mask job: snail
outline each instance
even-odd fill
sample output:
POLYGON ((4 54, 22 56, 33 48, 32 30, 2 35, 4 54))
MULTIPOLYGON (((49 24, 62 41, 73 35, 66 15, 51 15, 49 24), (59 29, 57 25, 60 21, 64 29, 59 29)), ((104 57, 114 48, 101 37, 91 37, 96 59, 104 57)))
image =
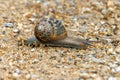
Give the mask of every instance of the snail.
POLYGON ((90 41, 83 39, 78 38, 73 36, 68 35, 67 30, 66 30, 64 25, 61 20, 58 20, 52 17, 48 18, 42 18, 39 23, 35 26, 34 33, 35 37, 29 38, 28 41, 27 39, 25 43, 28 45, 29 44, 33 44, 35 41, 37 44, 41 44, 41 43, 46 45, 49 46, 53 46, 57 47, 55 46, 59 47, 57 46, 62 47, 73 48, 86 49, 91 42, 95 42, 94 41, 90 41))

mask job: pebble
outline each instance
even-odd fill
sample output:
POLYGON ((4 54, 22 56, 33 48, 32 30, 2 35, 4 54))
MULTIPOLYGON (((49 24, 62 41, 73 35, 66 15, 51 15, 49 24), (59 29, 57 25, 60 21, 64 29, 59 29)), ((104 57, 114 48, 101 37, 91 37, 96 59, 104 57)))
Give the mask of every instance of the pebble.
POLYGON ((116 52, 119 53, 120 53, 120 46, 117 46, 115 49, 116 52))
POLYGON ((120 67, 116 67, 115 70, 115 72, 120 72, 120 67))
POLYGON ((105 63, 105 60, 100 59, 93 57, 95 56, 89 55, 88 58, 90 58, 93 62, 100 63, 105 63))
POLYGON ((13 73, 13 77, 18 78, 20 73, 20 70, 19 69, 15 69, 15 71, 13 73))
POLYGON ((0 39, 5 39, 6 38, 5 35, 1 34, 0 37, 0 39))
POLYGON ((109 67, 113 68, 119 66, 115 63, 109 63, 109 65, 108 63, 109 67))
POLYGON ((3 23, 4 27, 13 27, 13 23, 4 23, 4 25, 3 23))
POLYGON ((13 77, 18 78, 19 76, 19 74, 17 73, 13 73, 13 77))
POLYGON ((34 52, 35 50, 35 48, 33 48, 29 51, 34 52))
POLYGON ((16 24, 19 26, 17 26, 19 30, 22 30, 23 26, 23 24, 21 23, 16 24))
POLYGON ((32 15, 32 13, 28 12, 23 15, 23 16, 27 18, 30 18, 32 15))
POLYGON ((18 29, 13 29, 14 34, 15 33, 19 33, 21 31, 18 29))
POLYGON ((108 51, 108 53, 113 53, 114 49, 113 51, 113 48, 109 48, 108 51))
POLYGON ((34 63, 38 63, 39 61, 39 59, 35 59, 31 62, 34 63))
POLYGON ((106 80, 118 80, 114 77, 110 77, 106 80))
POLYGON ((10 64, 8 65, 13 66, 13 63, 11 62, 8 63, 10 64))
POLYGON ((26 77, 27 80, 30 80, 31 76, 30 74, 27 74, 26 77))
POLYGON ((90 8, 84 7, 83 6, 81 13, 85 14, 83 13, 88 13, 92 10, 90 8))
POLYGON ((107 5, 109 7, 113 7, 114 5, 114 0, 108 0, 107 5))
POLYGON ((101 25, 105 24, 105 21, 101 21, 100 23, 101 25))
POLYGON ((29 18, 29 21, 34 22, 35 20, 35 18, 29 18))

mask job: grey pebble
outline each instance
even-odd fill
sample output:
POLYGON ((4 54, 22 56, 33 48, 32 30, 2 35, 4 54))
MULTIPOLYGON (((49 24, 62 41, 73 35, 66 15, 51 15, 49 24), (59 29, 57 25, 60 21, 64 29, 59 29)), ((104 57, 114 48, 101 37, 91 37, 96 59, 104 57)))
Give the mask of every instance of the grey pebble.
POLYGON ((3 26, 6 27, 13 27, 13 23, 11 23, 7 22, 9 23, 4 23, 3 26))

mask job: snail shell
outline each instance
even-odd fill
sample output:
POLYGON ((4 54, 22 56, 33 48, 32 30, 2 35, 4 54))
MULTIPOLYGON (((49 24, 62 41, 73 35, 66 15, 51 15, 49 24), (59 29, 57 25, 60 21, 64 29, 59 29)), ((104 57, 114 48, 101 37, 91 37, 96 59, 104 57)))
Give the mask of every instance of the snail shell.
POLYGON ((42 42, 46 42, 55 41, 59 40, 64 39, 68 36, 67 33, 67 32, 64 26, 60 20, 57 20, 53 18, 43 18, 43 19, 39 21, 41 22, 37 24, 35 28, 35 34, 36 38, 42 42))

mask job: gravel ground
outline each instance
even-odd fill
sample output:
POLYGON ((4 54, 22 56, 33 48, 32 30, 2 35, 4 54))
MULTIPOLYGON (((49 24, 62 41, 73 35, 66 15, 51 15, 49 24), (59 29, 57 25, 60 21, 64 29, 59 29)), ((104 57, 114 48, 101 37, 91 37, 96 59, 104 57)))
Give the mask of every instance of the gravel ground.
POLYGON ((120 24, 120 0, 0 0, 0 80, 120 80, 120 24), (87 47, 89 48, 85 50, 69 48, 57 47, 45 47, 43 44, 39 47, 31 47, 23 45, 18 45, 19 41, 20 40, 24 40, 32 36, 34 36, 34 28, 39 19, 49 14, 50 12, 54 13, 55 16, 60 19, 64 20, 64 25, 65 23, 67 31, 73 35, 84 39, 93 40, 101 40, 104 42, 98 43, 93 43, 93 46, 87 47))

